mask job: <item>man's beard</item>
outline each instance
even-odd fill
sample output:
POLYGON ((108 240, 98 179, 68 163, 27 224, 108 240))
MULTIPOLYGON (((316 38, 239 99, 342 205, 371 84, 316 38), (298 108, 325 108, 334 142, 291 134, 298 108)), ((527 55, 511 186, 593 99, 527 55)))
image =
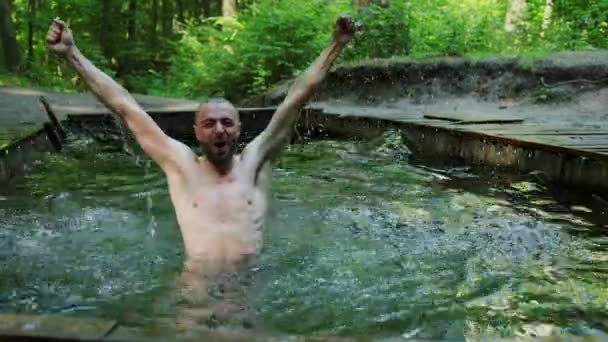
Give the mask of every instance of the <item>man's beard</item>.
POLYGON ((213 164, 218 166, 222 166, 228 164, 231 160, 236 151, 236 144, 232 143, 227 143, 225 149, 219 153, 215 150, 215 146, 211 145, 201 145, 201 148, 207 160, 209 160, 213 164))

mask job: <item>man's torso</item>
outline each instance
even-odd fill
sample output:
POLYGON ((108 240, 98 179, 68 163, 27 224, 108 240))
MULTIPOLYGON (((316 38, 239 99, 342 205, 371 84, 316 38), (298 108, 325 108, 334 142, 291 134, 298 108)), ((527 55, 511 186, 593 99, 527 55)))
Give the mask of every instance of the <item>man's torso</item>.
POLYGON ((184 165, 178 174, 168 174, 169 190, 183 238, 186 255, 186 266, 195 272, 211 273, 233 271, 258 252, 262 244, 262 230, 268 205, 268 198, 270 187, 271 169, 269 163, 265 164, 255 176, 240 163, 238 156, 231 171, 226 175, 220 177, 193 159, 191 165, 184 165))

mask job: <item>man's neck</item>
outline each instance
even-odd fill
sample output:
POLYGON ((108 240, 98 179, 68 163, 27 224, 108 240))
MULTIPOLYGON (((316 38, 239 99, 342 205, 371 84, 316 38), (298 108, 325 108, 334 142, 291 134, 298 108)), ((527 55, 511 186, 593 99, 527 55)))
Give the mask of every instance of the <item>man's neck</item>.
POLYGON ((204 163, 206 167, 212 169, 217 174, 222 177, 225 176, 230 173, 234 165, 234 157, 232 157, 224 162, 213 162, 207 158, 203 156, 204 157, 199 157, 199 160, 203 163, 204 163))

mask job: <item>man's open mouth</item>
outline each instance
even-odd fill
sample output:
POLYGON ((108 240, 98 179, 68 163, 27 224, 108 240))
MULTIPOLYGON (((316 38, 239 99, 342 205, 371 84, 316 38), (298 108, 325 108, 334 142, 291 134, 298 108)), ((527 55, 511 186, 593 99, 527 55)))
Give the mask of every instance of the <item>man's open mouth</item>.
POLYGON ((226 146, 228 144, 225 142, 218 142, 214 143, 214 146, 218 148, 222 148, 226 146))

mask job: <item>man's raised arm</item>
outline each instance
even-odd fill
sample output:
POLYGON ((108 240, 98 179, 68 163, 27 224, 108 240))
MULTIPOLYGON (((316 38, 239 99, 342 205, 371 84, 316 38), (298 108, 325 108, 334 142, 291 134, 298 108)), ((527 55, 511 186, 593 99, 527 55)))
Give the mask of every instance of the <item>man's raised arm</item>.
POLYGON ((355 33, 360 27, 352 22, 349 17, 341 16, 337 21, 333 38, 330 44, 289 90, 287 96, 274 114, 266 129, 247 146, 243 153, 243 158, 245 162, 254 167, 256 172, 267 161, 277 155, 280 150, 288 141, 293 127, 299 116, 300 110, 309 99, 327 75, 333 63, 347 43, 352 39, 355 33))
POLYGON ((55 19, 51 25, 46 38, 49 49, 66 58, 84 80, 90 89, 105 106, 124 120, 145 152, 165 170, 173 165, 172 160, 188 148, 167 136, 147 113, 140 107, 132 96, 121 86, 93 65, 87 58, 83 56, 74 43, 72 33, 62 21, 55 19))

